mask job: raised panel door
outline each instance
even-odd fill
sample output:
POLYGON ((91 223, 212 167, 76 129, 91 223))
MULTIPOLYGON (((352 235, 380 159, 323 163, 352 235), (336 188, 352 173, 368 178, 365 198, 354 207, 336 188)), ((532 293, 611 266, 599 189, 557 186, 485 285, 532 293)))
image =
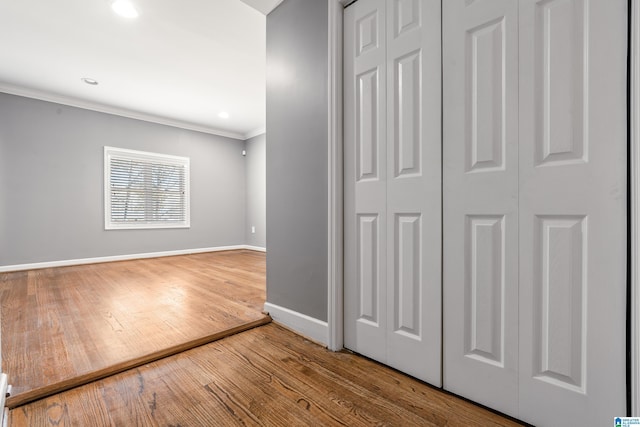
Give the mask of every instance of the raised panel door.
POLYGON ((388 0, 387 5, 387 72, 387 233, 389 241, 387 256, 387 301, 389 320, 387 341, 388 364, 434 385, 441 385, 441 129, 441 69, 440 0, 388 0))
POLYGON ((387 359, 387 211, 386 204, 387 182, 386 65, 386 6, 384 0, 370 0, 357 3, 344 11, 344 94, 345 148, 344 154, 345 234, 345 329, 344 333, 345 347, 385 363, 387 359))
POLYGON ((519 227, 520 241, 520 362, 519 366, 520 418, 540 426, 564 424, 596 426, 611 425, 613 417, 626 414, 625 354, 626 314, 626 102, 627 2, 623 0, 520 0, 520 177, 519 227))
POLYGON ((518 406, 517 372, 518 364, 518 129, 518 3, 511 0, 445 0, 443 4, 443 124, 443 194, 444 212, 443 231, 444 387, 448 390, 511 415, 517 416, 518 406))
POLYGON ((345 140, 345 346, 435 385, 441 384, 441 138, 440 0, 363 0, 345 9, 344 34, 345 140))

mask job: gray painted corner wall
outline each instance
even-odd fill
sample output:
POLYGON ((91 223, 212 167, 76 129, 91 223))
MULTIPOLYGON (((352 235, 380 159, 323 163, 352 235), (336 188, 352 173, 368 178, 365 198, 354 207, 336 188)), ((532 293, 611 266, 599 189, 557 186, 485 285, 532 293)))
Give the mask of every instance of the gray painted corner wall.
POLYGON ((266 248, 266 134, 262 134, 245 141, 246 157, 246 224, 245 228, 246 234, 246 244, 258 247, 266 248), (252 226, 255 227, 255 233, 252 233, 252 226))
POLYGON ((6 228, 6 212, 5 214, 7 203, 6 192, 5 188, 7 184, 8 179, 2 171, 7 170, 6 162, 5 137, 0 129, 0 249, 6 240, 5 232, 6 228))
POLYGON ((26 98, 0 93, 0 266, 74 259, 245 244, 245 161, 242 155, 243 142, 237 140, 26 98), (103 149, 104 145, 190 157, 191 161, 191 228, 154 230, 104 230, 103 193, 103 149))
POLYGON ((326 0, 284 0, 267 18, 267 130, 268 140, 266 156, 267 168, 267 301, 323 321, 327 321, 327 245, 328 173, 327 169, 328 113, 328 5, 326 0))

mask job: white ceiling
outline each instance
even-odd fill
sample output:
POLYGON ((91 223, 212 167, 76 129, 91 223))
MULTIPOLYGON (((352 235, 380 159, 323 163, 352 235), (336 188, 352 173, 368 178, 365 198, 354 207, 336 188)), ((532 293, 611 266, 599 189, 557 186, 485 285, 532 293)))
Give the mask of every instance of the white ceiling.
POLYGON ((263 132, 265 124, 265 14, 278 5, 281 0, 133 0, 140 13, 138 19, 128 20, 113 13, 109 0, 0 0, 0 91, 47 100, 243 139, 263 132), (93 87, 81 81, 84 76, 95 79, 100 83, 93 87), (229 114, 228 120, 217 116, 222 110, 229 114))

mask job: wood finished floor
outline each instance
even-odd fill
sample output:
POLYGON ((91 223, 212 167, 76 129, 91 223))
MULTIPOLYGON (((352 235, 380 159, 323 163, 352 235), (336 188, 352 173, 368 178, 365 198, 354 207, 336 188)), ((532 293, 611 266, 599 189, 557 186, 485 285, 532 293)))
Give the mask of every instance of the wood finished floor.
POLYGON ((265 299, 265 253, 241 250, 151 259, 6 273, 0 273, 0 301, 2 305, 2 367, 14 389, 6 405, 13 408, 29 401, 136 366, 148 360, 155 360, 269 321, 262 312, 265 299))
POLYGON ((345 352, 333 353, 275 324, 271 323, 212 343, 15 409, 10 412, 10 426, 225 426, 229 425, 264 426, 514 426, 519 424, 456 397, 449 395, 372 361, 345 352))

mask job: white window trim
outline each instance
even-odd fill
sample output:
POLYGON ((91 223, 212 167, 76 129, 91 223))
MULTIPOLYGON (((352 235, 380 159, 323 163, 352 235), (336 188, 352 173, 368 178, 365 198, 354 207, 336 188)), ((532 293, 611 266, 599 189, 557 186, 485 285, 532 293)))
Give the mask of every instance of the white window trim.
POLYGON ((104 216, 105 220, 104 225, 106 230, 141 229, 145 229, 190 228, 190 159, 186 157, 177 156, 141 151, 105 146, 104 149, 104 216), (111 157, 124 155, 129 158, 158 162, 174 165, 178 164, 185 166, 186 170, 185 183, 185 221, 178 223, 165 224, 159 223, 143 223, 139 224, 133 223, 113 223, 111 220, 111 206, 110 169, 111 157))

